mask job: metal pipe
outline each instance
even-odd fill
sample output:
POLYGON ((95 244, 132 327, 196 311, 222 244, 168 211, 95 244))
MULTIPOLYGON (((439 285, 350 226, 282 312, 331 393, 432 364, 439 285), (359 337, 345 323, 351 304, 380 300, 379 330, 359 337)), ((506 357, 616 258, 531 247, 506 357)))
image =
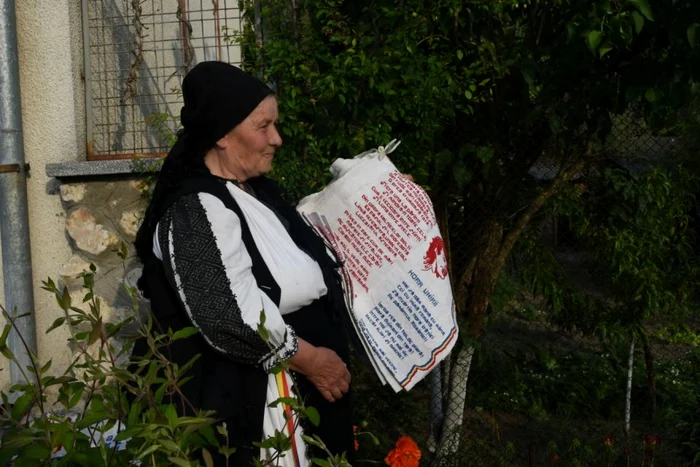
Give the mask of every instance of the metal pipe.
POLYGON ((628 362, 628 371, 626 385, 625 415, 625 431, 628 436, 630 432, 631 426, 631 397, 633 378, 634 359, 635 343, 635 337, 636 336, 632 335, 630 346, 628 362))
POLYGON ((444 419, 443 408, 443 387, 441 377, 441 368, 442 362, 434 367, 429 376, 430 386, 430 406, 429 410, 430 416, 430 427, 429 448, 433 453, 436 449, 440 438, 442 425, 444 419))
POLYGON ((8 337, 8 346, 15 355, 20 366, 14 363, 10 364, 10 376, 12 384, 24 382, 23 371, 32 363, 28 351, 36 355, 37 348, 36 343, 35 316, 26 183, 27 169, 25 163, 21 111, 18 46, 16 20, 15 0, 0 0, 0 166, 18 165, 18 171, 7 171, 0 173, 0 238, 2 249, 2 262, 4 278, 5 307, 12 317, 28 313, 30 314, 16 320, 16 326, 19 334, 13 330, 8 337))
POLYGON ((83 30, 84 71, 85 83, 85 98, 86 120, 86 138, 87 140, 86 149, 88 160, 93 159, 93 133, 92 90, 92 73, 90 49, 89 11, 88 4, 88 0, 82 0, 81 5, 82 12, 83 30))

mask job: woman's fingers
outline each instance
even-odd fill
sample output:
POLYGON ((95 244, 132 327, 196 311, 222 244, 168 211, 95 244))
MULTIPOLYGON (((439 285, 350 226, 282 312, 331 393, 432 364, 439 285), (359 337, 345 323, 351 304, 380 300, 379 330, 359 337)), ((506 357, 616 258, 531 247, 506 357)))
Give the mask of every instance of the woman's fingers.
POLYGON ((316 356, 312 371, 306 376, 317 388, 324 398, 332 402, 341 398, 349 391, 351 376, 345 364, 335 352, 327 348, 320 347, 316 349, 316 356))
POLYGON ((334 388, 330 391, 334 399, 330 401, 333 402, 340 399, 344 396, 344 392, 337 388, 338 387, 334 388))
POLYGON ((330 402, 335 402, 336 398, 334 397, 330 391, 326 390, 322 391, 320 391, 321 395, 327 400, 330 402))

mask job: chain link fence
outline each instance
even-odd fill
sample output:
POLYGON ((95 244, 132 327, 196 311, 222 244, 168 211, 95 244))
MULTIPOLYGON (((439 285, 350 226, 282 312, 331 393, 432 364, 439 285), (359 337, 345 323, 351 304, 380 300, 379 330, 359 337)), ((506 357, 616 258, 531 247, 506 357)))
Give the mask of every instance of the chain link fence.
MULTIPOLYGON (((426 417, 433 417, 433 437, 422 436, 427 448, 426 465, 486 466, 491 465, 690 465, 696 448, 689 444, 692 428, 688 423, 700 390, 698 345, 676 342, 662 330, 676 322, 671 318, 653 318, 646 323, 648 342, 642 342, 631 334, 604 338, 588 336, 560 325, 551 324, 549 305, 539 296, 531 294, 520 278, 523 265, 516 248, 497 288, 483 335, 476 344, 473 363, 451 378, 459 380, 468 379, 458 448, 449 459, 436 459, 429 440, 439 436, 442 425, 434 420, 437 413, 441 420, 449 416, 446 396, 439 401, 443 406, 424 412, 426 417)), ((565 276, 561 279, 576 292, 610 301, 610 278, 600 276, 588 243, 571 228, 565 215, 559 214, 555 199, 533 222, 535 242, 542 251, 550 251, 565 276)), ((683 149, 677 136, 656 136, 647 128, 641 115, 630 112, 615 119, 604 166, 635 175, 651 167, 668 166, 674 155, 683 149)), ((463 263, 477 240, 476 234, 451 241, 452 262, 463 263)), ((556 169, 538 163, 529 174, 544 183, 556 177, 556 169)), ((696 311, 684 319, 690 331, 700 332, 700 323, 696 311)), ((481 206, 486 212, 476 212, 469 221, 480 222, 488 212, 488 206, 481 206)), ((581 174, 573 182, 587 190, 586 174, 581 174)))
MULTIPOLYGON (((589 335, 552 323, 550 306, 539 296, 530 292, 521 278, 522 261, 516 248, 494 294, 485 329, 474 348, 470 366, 462 364, 470 355, 463 343, 455 348, 449 361, 409 393, 396 394, 380 386, 361 368, 357 371, 355 400, 357 419, 370 421, 368 429, 377 435, 380 446, 365 446, 361 441, 359 466, 380 460, 402 434, 413 437, 423 451, 421 465, 484 466, 615 465, 670 466, 693 465, 698 462, 697 429, 692 415, 700 405, 700 343, 674 339, 665 328, 679 323, 672 318, 655 317, 645 322, 646 342, 631 333, 613 336, 589 335), (450 437, 443 431, 456 426, 459 435, 450 437)), ((567 217, 557 210, 557 200, 553 200, 539 215, 528 234, 543 251, 549 251, 561 269, 563 280, 577 293, 611 301, 610 278, 601 276, 587 242, 572 229, 567 217)), ((634 176, 648 169, 673 165, 679 152, 685 150, 679 137, 653 134, 640 114, 632 111, 615 119, 603 166, 634 176)), ((450 239, 452 264, 464 265, 472 254, 480 233, 476 227, 465 236, 450 239)), ((467 224, 478 226, 488 215, 491 207, 472 202, 467 224)), ((557 169, 538 163, 529 172, 538 182, 547 183, 556 176, 557 169)), ((700 332, 700 318, 695 310, 682 319, 690 334, 700 332)), ((583 172, 573 183, 588 190, 583 172)), ((690 215, 697 219, 697 204, 690 215)))

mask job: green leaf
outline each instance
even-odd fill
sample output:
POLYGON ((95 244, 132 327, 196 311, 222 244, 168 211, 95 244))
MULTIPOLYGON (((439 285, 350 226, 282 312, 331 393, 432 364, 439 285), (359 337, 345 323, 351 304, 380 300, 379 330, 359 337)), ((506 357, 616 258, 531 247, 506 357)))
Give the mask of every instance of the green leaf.
POLYGON ((109 419, 109 415, 106 411, 102 410, 94 410, 90 409, 85 412, 84 416, 80 419, 76 425, 80 429, 86 428, 96 423, 109 419))
POLYGON ((260 323, 257 330, 258 334, 263 341, 268 342, 270 339, 269 331, 266 329, 263 323, 260 323))
POLYGON ((185 460, 178 457, 168 457, 168 460, 174 465, 178 465, 181 467, 191 467, 191 466, 190 462, 185 460))
POLYGON ((647 0, 629 0, 631 4, 635 6, 640 13, 647 19, 650 21, 654 21, 654 19, 652 11, 647 0))
POLYGON ((171 339, 171 342, 187 338, 198 333, 200 331, 195 327, 186 327, 184 328, 179 330, 174 333, 171 339))
POLYGON ((5 324, 2 333, 2 335, 0 335, 0 347, 4 347, 8 344, 6 344, 7 338, 12 328, 12 324, 5 324))
POLYGON ((204 463, 206 467, 213 467, 214 465, 213 459, 211 454, 206 448, 202 448, 202 456, 204 463))
POLYGON ((14 354, 8 347, 4 346, 5 347, 0 347, 0 354, 1 354, 6 358, 11 361, 16 361, 16 358, 14 354))
MULTIPOLYGON (((193 357, 179 369, 179 376, 181 376, 185 374, 194 364, 201 356, 201 354, 198 354, 193 357)), ((180 385, 184 384, 181 380, 180 385)))
MULTIPOLYGON (((48 458, 51 453, 51 449, 42 443, 36 442, 29 445, 22 449, 19 454, 18 458, 27 461, 31 459, 35 461, 44 460, 48 458)), ((22 465, 38 465, 33 462, 26 462, 28 463, 22 465)))
POLYGON ((39 373, 42 375, 48 371, 52 364, 52 359, 49 359, 45 365, 39 370, 39 373))
POLYGON ((642 31, 645 21, 644 17, 637 11, 633 11, 631 15, 633 19, 634 23, 635 32, 638 34, 642 31))
POLYGON ((162 447, 171 452, 176 454, 181 451, 179 446, 173 441, 169 439, 165 439, 163 438, 158 441, 160 443, 162 447))
POLYGON ((88 339, 88 345, 92 345, 93 343, 97 342, 102 334, 102 317, 99 317, 95 323, 94 323, 88 339))
POLYGON ((693 23, 688 27, 687 32, 687 36, 689 44, 691 48, 695 48, 697 44, 697 34, 699 27, 700 29, 700 24, 697 23, 693 23))
POLYGON ((600 47, 599 51, 599 55, 601 59, 602 58, 609 52, 613 49, 613 47, 611 43, 607 41, 600 47))
POLYGON ((597 30, 589 31, 587 38, 589 48, 594 54, 602 41, 603 37, 604 36, 602 32, 597 30))
POLYGON ((60 307, 65 311, 69 310, 71 306, 71 297, 69 292, 66 286, 64 286, 63 290, 60 296, 58 294, 56 295, 59 306, 60 307))
POLYGON ((296 405, 297 402, 295 398, 291 397, 281 397, 277 399, 268 404, 268 407, 276 407, 281 404, 294 405, 296 405))
POLYGON ((139 419, 139 416, 141 412, 142 406, 140 400, 135 400, 131 405, 126 423, 129 428, 135 426, 139 419))
POLYGON ((120 247, 119 257, 122 259, 126 259, 128 256, 128 249, 126 243, 122 241, 120 247))
POLYGON ((160 446, 156 445, 151 445, 142 452, 137 456, 137 459, 141 459, 149 455, 158 450, 160 446))
POLYGON ((65 323, 66 319, 65 317, 60 317, 55 320, 50 327, 46 330, 46 334, 47 334, 53 330, 61 326, 65 323))
POLYGON ((165 392, 168 386, 167 382, 163 383, 162 383, 160 387, 155 391, 154 396, 155 401, 159 403, 161 402, 165 394, 165 392))
POLYGON ((307 407, 304 412, 306 416, 309 420, 314 426, 318 427, 320 422, 320 415, 318 411, 313 407, 307 407))
POLYGON ((80 401, 82 397, 85 390, 85 386, 81 384, 75 389, 75 391, 70 398, 67 409, 68 408, 72 408, 76 406, 80 401))
POLYGON ((17 421, 21 419, 30 409, 34 400, 34 394, 31 392, 27 392, 17 398, 15 402, 12 407, 11 413, 13 420, 17 421))
POLYGON ((457 54, 457 58, 460 60, 462 60, 464 55, 462 51, 458 49, 456 53, 457 54))
POLYGON ((218 452, 223 455, 228 459, 236 450, 236 447, 223 447, 223 446, 218 448, 218 452))
POLYGON ((327 460, 326 460, 319 458, 312 458, 311 460, 313 464, 314 464, 321 467, 333 467, 333 464, 327 460))
MULTIPOLYGON (((215 446, 215 447, 220 445, 220 440, 215 434, 213 427, 209 424, 204 426, 198 430, 200 435, 206 442, 210 446, 215 446)), ((190 426, 196 426, 195 424, 190 426)), ((212 423, 211 421, 207 423, 212 423)))
POLYGON ((165 407, 164 414, 168 422, 168 426, 172 428, 174 428, 177 424, 178 417, 176 411, 175 407, 173 405, 169 405, 165 407))
POLYGON ((659 93, 654 89, 648 89, 645 93, 645 98, 646 98, 648 102, 653 103, 659 100, 659 93))

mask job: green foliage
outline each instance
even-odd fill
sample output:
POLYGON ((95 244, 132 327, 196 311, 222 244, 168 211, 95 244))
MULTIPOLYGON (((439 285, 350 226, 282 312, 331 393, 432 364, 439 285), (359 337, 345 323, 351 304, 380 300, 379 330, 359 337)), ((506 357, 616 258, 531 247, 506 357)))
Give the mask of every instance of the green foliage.
MULTIPOLYGON (((662 65, 639 71, 644 65, 689 61, 694 52, 689 41, 678 42, 679 33, 685 36, 698 7, 678 2, 615 1, 585 2, 568 1, 432 2, 407 1, 397 8, 393 2, 377 1, 359 4, 335 0, 294 3, 280 0, 263 0, 246 4, 249 14, 258 6, 264 21, 264 46, 251 29, 245 42, 247 66, 276 85, 280 102, 281 130, 287 141, 276 163, 278 176, 295 192, 322 187, 329 162, 336 157, 348 157, 399 136, 405 143, 396 160, 417 176, 422 183, 461 194, 469 181, 516 181, 542 153, 554 159, 566 159, 565 150, 583 146, 592 134, 601 142, 609 131, 611 113, 620 113, 641 96, 651 97, 657 107, 670 104, 669 97, 689 97, 696 70, 686 68, 669 81, 662 65), (671 41, 657 42, 659 34, 671 41)), ((491 191, 501 187, 481 187, 491 191)))
POLYGON ((597 420, 622 418, 623 405, 616 401, 624 400, 624 383, 626 375, 626 357, 613 347, 605 352, 556 349, 549 345, 541 344, 511 350, 504 354, 494 353, 485 348, 477 354, 472 376, 472 390, 469 395, 470 405, 486 411, 508 411, 526 414, 532 420, 545 421, 553 417, 569 420, 597 420))
MULTIPOLYGON (((150 321, 141 329, 150 346, 146 358, 137 361, 135 371, 125 366, 134 339, 122 343, 114 338, 119 331, 134 321, 132 316, 118 323, 103 323, 102 303, 94 294, 94 266, 82 275, 84 295, 81 303, 75 303, 66 287, 61 288, 50 278, 43 282, 43 288, 54 295, 65 316, 56 319, 46 333, 69 324, 72 335, 69 342, 74 351, 74 358, 64 373, 57 377, 50 374, 51 360, 41 366, 32 354, 31 365, 23 372, 26 383, 13 386, 8 393, 2 393, 4 410, 0 415, 3 430, 0 445, 0 463, 7 465, 12 458, 12 465, 126 465, 135 460, 145 460, 151 465, 199 465, 203 448, 218 449, 219 442, 213 435, 212 426, 216 421, 211 412, 201 412, 195 417, 177 417, 174 405, 163 403, 163 391, 150 389, 155 386, 178 392, 187 368, 174 368, 159 350, 177 337, 173 335, 155 335, 150 332, 150 321), (105 434, 116 425, 122 430, 116 437, 106 439, 105 434), (138 396, 130 407, 127 393, 138 396), (52 461, 52 455, 60 452, 64 455, 52 461), (124 449, 117 448, 127 440, 124 449), (165 380, 159 374, 167 375, 165 380)), ((5 330, 14 325, 15 319, 2 309, 7 323, 5 330)), ((127 286, 129 296, 137 303, 137 292, 127 286)), ((7 348, 3 337, 1 347, 7 348)))
MULTIPOLYGON (((517 238, 536 213, 540 202, 568 185, 560 183, 548 191, 549 179, 571 179, 577 172, 564 170, 575 164, 601 165, 599 156, 611 132, 613 118, 636 107, 654 132, 672 128, 700 91, 696 35, 700 6, 697 2, 634 0, 549 0, 457 1, 427 2, 408 0, 399 4, 384 0, 357 3, 340 0, 293 2, 282 0, 251 0, 245 4, 249 17, 258 10, 263 26, 257 31, 250 28, 243 41, 247 68, 276 85, 280 107, 280 130, 286 141, 275 162, 275 175, 295 198, 320 189, 328 180, 328 164, 337 157, 349 157, 398 137, 403 143, 393 161, 429 190, 444 234, 450 241, 451 276, 457 280, 458 311, 469 316, 470 332, 479 333, 488 302, 469 302, 472 288, 492 290, 513 244, 505 241, 508 234, 517 238), (496 262, 483 255, 488 244, 496 245, 496 262), (529 173, 535 162, 539 168, 537 179, 529 173)), ((562 286, 553 291, 558 308, 590 311, 578 317, 591 330, 608 314, 602 303, 562 286)))
MULTIPOLYGON (((148 349, 145 355, 128 357, 136 338, 119 332, 134 322, 134 316, 117 323, 103 322, 102 302, 94 294, 95 268, 92 264, 90 270, 82 274, 84 296, 81 303, 76 303, 66 287, 60 287, 50 278, 43 282, 43 289, 54 295, 58 305, 65 314, 53 322, 46 333, 68 325, 72 335, 69 342, 74 351, 73 359, 63 374, 57 377, 50 374, 52 360, 40 365, 35 355, 30 354, 31 365, 21 370, 27 383, 13 385, 8 393, 0 392, 3 407, 0 411, 0 464, 18 467, 44 465, 120 466, 139 461, 152 466, 212 466, 212 451, 230 457, 236 450, 230 447, 226 423, 219 423, 213 411, 197 411, 196 416, 178 416, 175 405, 167 401, 175 394, 189 404, 179 388, 190 378, 186 373, 200 356, 195 354, 190 361, 181 366, 170 363, 163 353, 165 345, 195 335, 199 331, 192 327, 160 334, 153 332, 151 320, 139 324, 138 335, 146 339, 148 349), (116 435, 105 435, 115 427, 119 429, 116 435)), ((291 447, 291 437, 281 433, 255 444, 272 449, 270 458, 255 461, 260 466, 276 466, 280 455, 291 447)), ((316 426, 319 422, 319 415, 315 408, 305 406, 301 396, 274 401, 272 405, 287 404, 298 419, 307 417, 316 426)), ((333 456, 316 436, 306 441, 327 452, 327 458, 314 460, 315 465, 350 467, 344 454, 333 456)), ((0 335, 0 352, 8 359, 18 362, 7 345, 7 338, 19 316, 12 316, 0 307, 7 322, 0 335)), ((135 314, 139 306, 138 291, 125 284, 135 314)), ((116 253, 125 261, 129 252, 123 243, 116 253)), ((262 314, 260 330, 262 337, 268 336, 262 314)), ((281 360, 281 368, 288 369, 288 362, 281 360)))
POLYGON ((607 319, 608 323, 634 329, 650 318, 662 314, 674 318, 680 322, 692 312, 697 295, 696 285, 700 274, 700 267, 694 247, 698 238, 690 214, 699 180, 683 168, 651 168, 635 175, 619 169, 606 169, 597 174, 590 174, 585 192, 570 193, 570 197, 562 199, 559 208, 561 213, 570 223, 578 240, 591 252, 594 272, 609 281, 608 292, 612 301, 607 319))

